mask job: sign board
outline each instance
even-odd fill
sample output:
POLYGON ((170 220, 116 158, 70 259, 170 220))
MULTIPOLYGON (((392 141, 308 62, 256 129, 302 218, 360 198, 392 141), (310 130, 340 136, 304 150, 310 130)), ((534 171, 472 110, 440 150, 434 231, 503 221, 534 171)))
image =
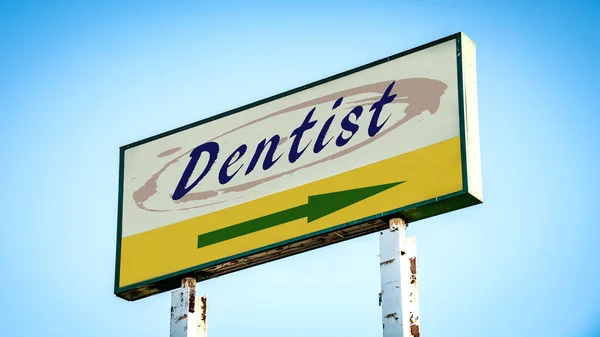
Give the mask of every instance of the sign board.
POLYGON ((399 216, 410 222, 480 203, 482 199, 477 108, 475 46, 464 34, 460 33, 240 108, 122 147, 120 153, 119 209, 115 294, 130 301, 179 287, 181 278, 191 275, 203 280, 387 228, 386 218, 399 216))

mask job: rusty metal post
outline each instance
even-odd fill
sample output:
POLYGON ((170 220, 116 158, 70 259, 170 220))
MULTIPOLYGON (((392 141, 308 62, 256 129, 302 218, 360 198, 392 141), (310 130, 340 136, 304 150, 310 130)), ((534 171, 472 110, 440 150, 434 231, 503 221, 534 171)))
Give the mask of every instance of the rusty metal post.
POLYGON ((412 237, 406 238, 405 233, 406 223, 401 219, 397 218, 389 221, 390 229, 380 233, 380 260, 381 282, 380 304, 382 309, 383 337, 420 337, 419 325, 420 327, 419 316, 416 265, 416 239, 412 237))
POLYGON ((196 278, 186 278, 182 280, 182 288, 175 290, 171 294, 170 337, 206 337, 206 314, 207 296, 200 296, 196 297, 196 278))

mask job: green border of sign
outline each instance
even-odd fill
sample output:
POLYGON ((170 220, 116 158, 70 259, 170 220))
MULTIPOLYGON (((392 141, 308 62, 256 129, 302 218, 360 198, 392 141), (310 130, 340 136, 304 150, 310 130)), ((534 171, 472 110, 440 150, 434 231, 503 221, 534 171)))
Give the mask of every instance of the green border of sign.
MULTIPOLYGON (((465 113, 463 83, 462 46, 462 33, 460 32, 408 50, 326 78, 285 92, 178 128, 120 147, 119 162, 119 177, 116 255, 114 293, 121 298, 129 300, 137 300, 158 293, 174 289, 180 285, 181 278, 195 274, 203 269, 249 256, 261 252, 327 234, 374 220, 390 218, 394 216, 403 217, 407 222, 411 222, 481 203, 479 199, 469 194, 468 185, 467 150, 465 126, 465 113), (248 109, 346 76, 387 62, 451 40, 456 40, 457 56, 459 118, 463 187, 461 191, 421 202, 390 211, 336 226, 314 233, 292 239, 205 264, 200 265, 177 272, 124 287, 119 287, 122 232, 122 212, 124 169, 124 153, 127 149, 198 126, 248 109), (154 291, 139 291, 151 285, 154 291)), ((329 245, 325 243, 321 246, 299 251, 284 257, 329 245)), ((223 274, 214 274, 207 278, 219 277, 223 274)))

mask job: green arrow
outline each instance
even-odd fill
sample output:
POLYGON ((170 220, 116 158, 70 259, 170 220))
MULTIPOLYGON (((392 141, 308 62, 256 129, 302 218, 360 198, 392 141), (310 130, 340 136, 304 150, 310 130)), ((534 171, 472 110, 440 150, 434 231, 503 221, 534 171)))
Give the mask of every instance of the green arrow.
POLYGON ((258 218, 203 234, 198 236, 198 248, 205 247, 220 242, 276 226, 288 222, 307 217, 309 222, 311 222, 348 206, 405 182, 404 181, 392 183, 329 193, 311 196, 308 197, 308 203, 295 207, 258 218))

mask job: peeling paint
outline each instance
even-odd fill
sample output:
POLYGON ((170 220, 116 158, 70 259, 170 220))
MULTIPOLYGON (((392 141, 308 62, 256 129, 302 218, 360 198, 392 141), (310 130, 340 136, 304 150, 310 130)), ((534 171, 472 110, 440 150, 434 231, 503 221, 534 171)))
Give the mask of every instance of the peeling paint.
POLYGON ((380 266, 388 264, 390 264, 396 260, 394 259, 389 259, 391 260, 387 260, 385 261, 380 263, 380 266))
POLYGON ((416 274, 416 257, 411 257, 413 258, 409 258, 410 264, 410 268, 411 272, 413 275, 416 274))
POLYGON ((195 288, 194 290, 190 289, 190 293, 189 295, 188 302, 191 314, 195 312, 195 305, 196 307, 195 299, 196 295, 195 294, 195 288))
POLYGON ((195 304, 196 298, 196 279, 191 277, 187 277, 189 278, 184 278, 182 281, 182 286, 183 288, 187 288, 189 289, 187 301, 188 301, 188 306, 190 314, 195 312, 196 302, 195 304))
POLYGON ((410 326, 410 330, 411 336, 418 337, 420 337, 420 330, 419 325, 418 325, 415 324, 410 326))
POLYGON ((395 231, 399 229, 400 228, 405 226, 405 221, 399 218, 394 218, 389 221, 389 227, 391 231, 395 231))
POLYGON ((204 322, 206 322, 207 304, 207 298, 208 297, 204 296, 200 298, 202 303, 201 314, 201 320, 204 322))

